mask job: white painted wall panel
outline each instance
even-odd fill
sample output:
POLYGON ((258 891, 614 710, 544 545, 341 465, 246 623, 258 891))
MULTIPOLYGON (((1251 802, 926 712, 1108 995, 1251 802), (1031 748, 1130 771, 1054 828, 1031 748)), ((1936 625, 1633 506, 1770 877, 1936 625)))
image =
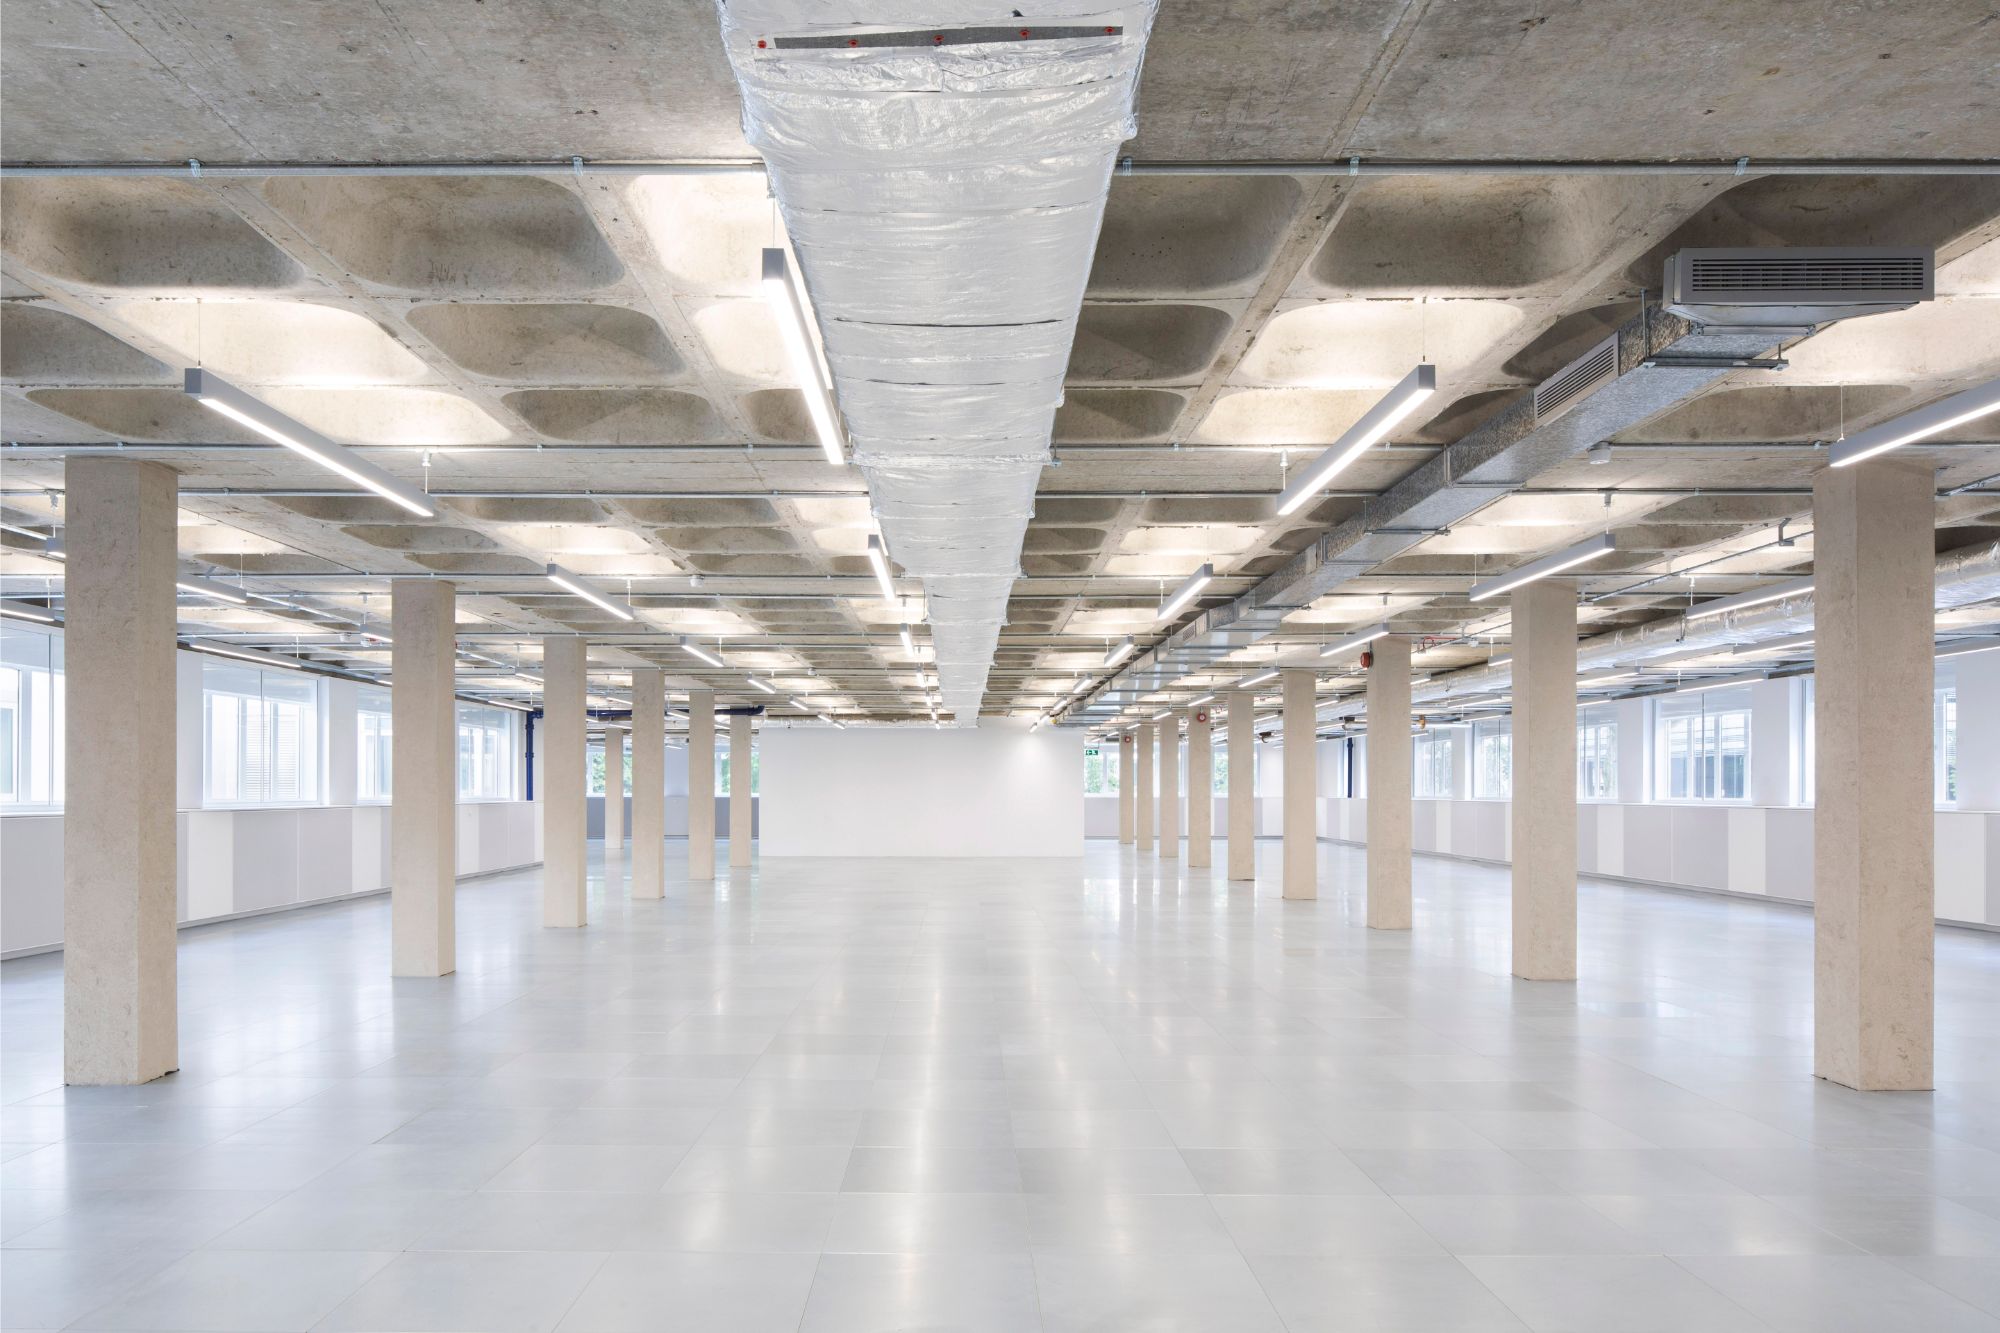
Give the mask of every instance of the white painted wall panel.
POLYGON ((1052 727, 1029 734, 1025 727, 988 725, 975 728, 768 729, 760 733, 760 853, 765 857, 804 856, 1074 857, 1082 855, 1084 832, 1082 733, 1052 727))

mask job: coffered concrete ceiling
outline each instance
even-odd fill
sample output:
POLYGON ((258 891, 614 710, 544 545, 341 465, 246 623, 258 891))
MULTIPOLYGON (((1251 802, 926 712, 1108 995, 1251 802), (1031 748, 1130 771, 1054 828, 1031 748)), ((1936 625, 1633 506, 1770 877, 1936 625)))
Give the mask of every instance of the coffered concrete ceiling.
MULTIPOLYGON (((1937 248, 1939 300, 1832 328, 1789 351, 1787 371, 1744 371, 1616 437, 1602 466, 1577 458, 1290 617, 1280 634, 1184 686, 1381 619, 1436 642, 1420 660, 1432 671, 1485 661, 1505 622, 1463 600, 1469 582, 1615 525, 1622 549, 1582 579, 1592 629, 1641 623, 1688 599, 1810 571, 1804 520, 1820 442, 2000 373, 2000 175, 1761 175, 1756 159, 1971 158, 2000 143, 2000 36, 1987 5, 1862 6, 1814 25, 1743 5, 1379 3, 1166 5, 1149 50, 1133 155, 1151 160, 1496 159, 1496 170, 1443 176, 1147 175, 1115 177, 1056 429, 984 708, 1026 714, 1052 704, 1124 634, 1151 640, 1160 596, 1206 560, 1218 570, 1212 601, 1241 593, 1385 488, 1639 312, 1667 254, 1685 245, 1895 243, 1937 248), (1439 395, 1301 513, 1275 517, 1282 482, 1421 359, 1438 365, 1439 395), (1713 159, 1712 173, 1668 175, 1501 171, 1499 161, 1713 159)), ((552 170, 534 175, 15 177, 0 185, 0 522, 6 595, 60 593, 37 536, 60 528, 63 446, 123 446, 181 471, 184 558, 293 603, 251 609, 184 603, 185 625, 371 670, 385 655, 352 632, 385 618, 391 576, 457 577, 468 647, 531 664, 545 633, 586 633, 605 672, 652 664, 756 703, 744 675, 767 674, 818 709, 888 719, 924 717, 925 647, 908 656, 867 572, 868 507, 854 472, 824 463, 754 287, 774 222, 760 175, 625 176, 552 170), (420 522, 201 410, 178 390, 181 367, 199 363, 445 499, 439 519, 420 522), (539 572, 552 559, 633 601, 641 631, 551 587, 539 572), (724 650, 730 670, 704 669, 662 634, 693 634, 724 650)), ((10 163, 569 160, 743 157, 738 106, 709 3, 267 5, 6 0, 0 150, 10 163)), ((1939 470, 1941 549, 2000 537, 1993 420, 1922 449, 1939 470)))

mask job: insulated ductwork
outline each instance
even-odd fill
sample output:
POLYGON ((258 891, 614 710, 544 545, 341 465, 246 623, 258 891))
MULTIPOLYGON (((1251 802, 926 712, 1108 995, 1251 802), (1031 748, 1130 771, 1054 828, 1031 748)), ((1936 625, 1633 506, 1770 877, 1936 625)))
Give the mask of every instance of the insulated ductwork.
POLYGON ((803 0, 748 0, 720 5, 724 40, 742 92, 746 138, 762 154, 816 317, 842 415, 891 559, 923 582, 943 701, 962 726, 975 724, 1040 478, 1118 146, 1134 132, 1133 103, 1154 5, 1036 7, 1029 19, 1004 6, 939 0, 856 10, 803 0))

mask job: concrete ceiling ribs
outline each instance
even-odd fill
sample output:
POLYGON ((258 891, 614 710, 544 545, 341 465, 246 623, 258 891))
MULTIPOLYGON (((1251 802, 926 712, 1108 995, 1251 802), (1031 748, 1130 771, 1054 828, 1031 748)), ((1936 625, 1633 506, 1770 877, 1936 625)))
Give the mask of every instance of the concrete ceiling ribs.
MULTIPOLYGON (((1141 647, 1110 701, 1159 709, 1384 619, 1417 641, 1416 668, 1444 682, 1506 650, 1506 613, 1465 601, 1470 583, 1613 527, 1618 553, 1577 576, 1587 636, 1662 636, 1690 601, 1782 583, 1811 573, 1810 485, 1829 441, 2000 374, 2000 165, 1992 161, 1989 6, 1952 0, 1873 13, 1866 32, 1818 28, 1724 0, 1660 9, 1367 0, 1331 8, 1250 1, 1163 8, 1146 51, 1134 138, 1116 150, 1044 464, 1025 476, 1019 574, 1000 592, 980 715, 1036 716, 1103 671, 1105 648, 1132 634, 1141 647), (1937 300, 1785 341, 1783 371, 1642 364, 1704 346, 1657 306, 1663 258, 1686 246, 1918 245, 1937 252, 1937 300), (1437 395, 1295 515, 1274 512, 1282 484, 1420 360, 1437 366, 1437 395), (1550 421, 1519 405, 1540 382, 1615 335, 1622 375, 1550 421), (1182 618, 1155 623, 1161 596, 1206 562, 1217 580, 1182 618)), ((920 721, 936 665, 926 640, 907 653, 867 567, 875 517, 859 471, 825 463, 756 288, 761 247, 784 241, 709 0, 591 7, 487 6, 476 24, 446 0, 389 0, 370 16, 173 1, 0 0, 0 543, 0 596, 61 603, 61 568, 41 547, 63 524, 63 461, 78 450, 119 449, 179 470, 183 565, 277 599, 246 607, 185 601, 183 632, 236 638, 365 675, 387 667, 378 629, 390 577, 456 578, 466 646, 532 671, 544 635, 588 635, 595 671, 665 666, 674 689, 705 685, 747 703, 752 671, 835 715, 920 721), (440 517, 425 523, 192 406, 176 384, 197 361, 439 497, 440 517), (555 560, 636 608, 636 628, 550 586, 541 570, 555 560), (684 633, 724 655, 717 671, 672 646, 684 633), (478 76, 440 80, 436 51, 478 76)), ((2000 425, 1989 419, 1912 449, 1937 468, 1940 558, 2000 542, 2000 425)), ((1992 599, 1950 610, 1953 633, 1985 623, 1992 599)))

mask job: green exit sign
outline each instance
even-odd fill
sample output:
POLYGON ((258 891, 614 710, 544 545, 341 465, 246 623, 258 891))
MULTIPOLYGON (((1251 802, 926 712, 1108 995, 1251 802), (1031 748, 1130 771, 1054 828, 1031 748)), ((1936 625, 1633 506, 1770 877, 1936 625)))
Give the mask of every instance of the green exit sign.
POLYGON ((1085 749, 1085 757, 1097 757, 1100 752, 1098 748, 1093 747, 1085 749))

